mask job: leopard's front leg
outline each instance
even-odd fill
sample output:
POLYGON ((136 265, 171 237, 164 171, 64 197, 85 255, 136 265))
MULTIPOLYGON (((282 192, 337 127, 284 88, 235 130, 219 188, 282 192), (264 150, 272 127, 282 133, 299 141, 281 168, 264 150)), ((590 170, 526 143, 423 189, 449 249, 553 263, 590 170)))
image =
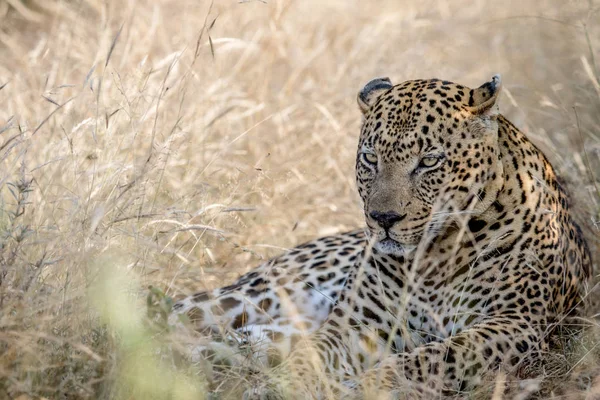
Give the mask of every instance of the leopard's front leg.
POLYGON ((334 334, 323 329, 302 342, 298 344, 286 361, 268 373, 264 381, 260 382, 252 389, 246 392, 244 399, 301 399, 316 398, 320 399, 339 398, 344 394, 350 394, 351 390, 341 384, 344 379, 358 374, 357 366, 359 362, 356 351, 351 351, 347 342, 348 338, 340 332, 334 334))
POLYGON ((371 264, 359 262, 350 272, 344 290, 340 295, 339 300, 322 327, 306 339, 298 343, 286 361, 268 374, 267 380, 259 385, 262 389, 252 389, 247 398, 273 399, 286 398, 342 398, 344 393, 350 393, 349 389, 343 382, 357 377, 380 360, 383 354, 389 353, 390 347, 389 339, 395 320, 390 321, 382 317, 388 315, 385 310, 381 310, 382 318, 374 313, 369 299, 380 299, 383 295, 376 283, 377 272, 371 264))
POLYGON ((524 362, 529 362, 539 355, 545 344, 540 324, 508 316, 501 316, 490 318, 454 336, 439 342, 433 342, 417 348, 411 352, 392 355, 383 360, 377 367, 364 374, 361 380, 361 388, 364 395, 368 394, 397 391, 412 398, 429 398, 443 394, 461 392, 472 388, 480 383, 485 372, 501 368, 514 369, 524 362))

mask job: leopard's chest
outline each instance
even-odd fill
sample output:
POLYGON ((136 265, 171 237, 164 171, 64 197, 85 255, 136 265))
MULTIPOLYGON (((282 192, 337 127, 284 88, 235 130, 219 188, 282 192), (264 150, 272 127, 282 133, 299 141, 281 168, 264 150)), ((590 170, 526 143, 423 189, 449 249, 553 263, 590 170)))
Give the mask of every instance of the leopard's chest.
MULTIPOLYGON (((396 308, 397 316, 394 321, 397 326, 395 344, 398 351, 406 351, 426 343, 437 341, 450 337, 475 324, 483 319, 488 312, 494 293, 494 285, 489 278, 489 273, 482 274, 480 279, 476 280, 468 276, 455 280, 448 280, 447 276, 440 274, 438 279, 424 280, 406 285, 406 290, 397 300, 398 307, 396 308)), ((479 271, 475 269, 470 272, 475 273, 479 271)))

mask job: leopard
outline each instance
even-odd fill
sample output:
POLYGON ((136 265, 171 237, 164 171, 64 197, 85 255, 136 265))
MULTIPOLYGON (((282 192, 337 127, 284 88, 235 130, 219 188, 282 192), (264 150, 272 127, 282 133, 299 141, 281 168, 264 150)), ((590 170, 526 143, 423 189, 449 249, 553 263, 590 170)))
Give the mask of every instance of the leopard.
POLYGON ((581 229, 571 213, 568 193, 545 154, 498 110, 503 81, 497 74, 476 89, 441 79, 415 79, 394 85, 389 78, 374 78, 359 91, 357 101, 362 117, 355 167, 357 187, 363 205, 365 229, 312 241, 258 267, 230 286, 193 296, 176 305, 176 312, 195 316, 196 329, 205 329, 224 317, 229 330, 252 337, 267 332, 270 347, 284 341, 283 356, 245 391, 244 399, 339 398, 346 395, 361 398, 431 398, 465 393, 482 385, 489 373, 517 374, 529 365, 543 359, 556 332, 580 313, 591 289, 592 263, 590 251, 581 229))
POLYGON ((230 365, 259 366, 274 367, 290 353, 295 344, 300 338, 317 330, 326 320, 343 288, 350 269, 358 260, 367 242, 365 229, 356 230, 323 237, 303 243, 278 256, 263 263, 240 277, 232 284, 207 291, 202 291, 183 298, 174 303, 169 320, 170 326, 176 326, 179 332, 198 333, 204 338, 211 338, 206 344, 191 343, 189 350, 192 361, 198 362, 203 359, 230 365), (251 349, 250 359, 241 351, 243 347, 251 349))

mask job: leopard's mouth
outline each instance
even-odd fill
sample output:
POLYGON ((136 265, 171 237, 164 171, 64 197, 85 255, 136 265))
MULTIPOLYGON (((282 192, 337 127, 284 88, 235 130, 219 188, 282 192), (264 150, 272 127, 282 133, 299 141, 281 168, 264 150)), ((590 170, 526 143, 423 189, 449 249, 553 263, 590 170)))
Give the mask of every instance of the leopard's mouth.
POLYGON ((404 231, 400 232, 396 232, 392 229, 388 230, 368 226, 368 232, 374 243, 373 248, 382 254, 387 254, 400 256, 409 254, 416 249, 421 239, 422 232, 408 232, 404 231))
POLYGON ((414 245, 402 243, 392 238, 388 234, 383 238, 376 242, 374 246, 376 250, 384 254, 401 255, 405 255, 411 252, 415 247, 414 245))

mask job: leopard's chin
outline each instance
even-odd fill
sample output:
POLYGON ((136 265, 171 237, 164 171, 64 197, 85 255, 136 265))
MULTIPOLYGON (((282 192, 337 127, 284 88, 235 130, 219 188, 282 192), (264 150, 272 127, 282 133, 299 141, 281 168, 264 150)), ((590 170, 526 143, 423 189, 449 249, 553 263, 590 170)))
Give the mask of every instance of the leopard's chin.
POLYGON ((376 242, 374 247, 377 251, 383 254, 393 255, 398 256, 403 256, 408 254, 414 250, 416 246, 408 244, 403 244, 389 237, 385 238, 376 242))

